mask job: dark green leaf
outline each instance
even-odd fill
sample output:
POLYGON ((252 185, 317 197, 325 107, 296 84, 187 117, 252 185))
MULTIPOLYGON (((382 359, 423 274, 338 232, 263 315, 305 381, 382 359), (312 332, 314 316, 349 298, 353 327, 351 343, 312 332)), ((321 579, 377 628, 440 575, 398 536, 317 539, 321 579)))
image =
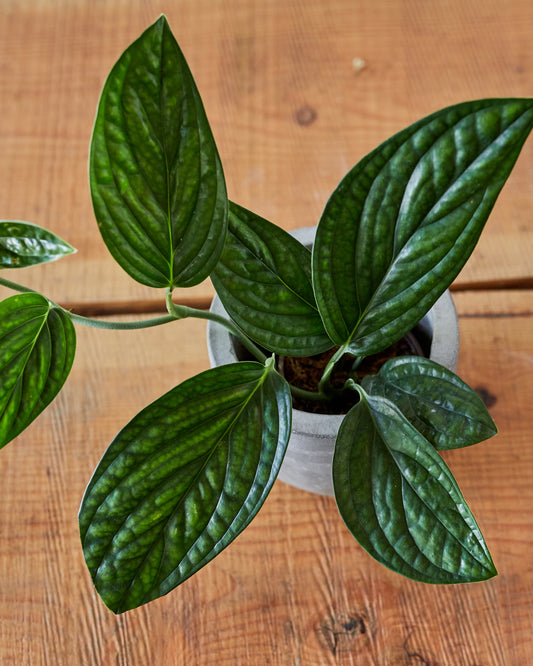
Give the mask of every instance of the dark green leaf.
POLYGON ((248 525, 263 503, 278 473, 290 433, 291 413, 290 393, 286 381, 270 368, 254 362, 243 362, 211 369, 181 384, 144 409, 119 433, 101 460, 89 485, 80 510, 80 528, 85 557, 95 585, 106 604, 115 612, 123 612, 166 594, 202 567, 224 548, 248 525))
POLYGON ((91 145, 90 164, 90 182, 94 209, 101 233, 111 254, 128 274, 141 283, 154 287, 187 287, 198 283, 208 276, 223 249, 227 220, 227 199, 222 167, 200 97, 191 73, 165 18, 161 18, 126 50, 113 68, 105 84, 99 104, 91 145))
POLYGON ((382 398, 366 396, 348 413, 341 426, 334 455, 333 472, 335 495, 339 510, 346 524, 360 545, 381 563, 398 573, 418 581, 430 583, 454 583, 480 581, 494 576, 496 572, 482 535, 449 469, 429 442, 413 428, 393 404, 382 398))
POLYGON ((226 310, 247 335, 270 351, 291 356, 305 356, 319 353, 331 347, 332 343, 325 332, 315 301, 311 281, 311 253, 302 244, 279 227, 235 204, 230 203, 229 228, 223 253, 212 275, 213 284, 226 310))
POLYGON ((471 254, 489 214, 533 125, 533 99, 493 99, 465 103, 442 110, 418 122, 386 141, 354 167, 340 183, 328 203, 319 224, 313 251, 313 281, 318 306, 330 338, 353 354, 366 356, 384 349, 416 324, 451 283, 471 254))
POLYGON ((25 293, 10 297, 0 303, 0 446, 4 446, 27 427, 45 408, 54 398, 62 387, 70 371, 75 353, 76 340, 74 328, 68 315, 63 311, 50 305, 44 297, 36 293, 25 293))
POLYGON ((428 359, 417 357, 400 357, 389 361, 381 368, 378 375, 365 377, 362 382, 363 388, 369 393, 387 398, 396 405, 415 428, 438 449, 451 449, 472 445, 493 436, 497 433, 497 429, 483 402, 476 392, 452 372, 428 359))
POLYGON ((36 225, 28 222, 13 220, 1 220, 0 225, 0 268, 20 268, 53 261, 76 251, 73 247, 51 232, 36 225))

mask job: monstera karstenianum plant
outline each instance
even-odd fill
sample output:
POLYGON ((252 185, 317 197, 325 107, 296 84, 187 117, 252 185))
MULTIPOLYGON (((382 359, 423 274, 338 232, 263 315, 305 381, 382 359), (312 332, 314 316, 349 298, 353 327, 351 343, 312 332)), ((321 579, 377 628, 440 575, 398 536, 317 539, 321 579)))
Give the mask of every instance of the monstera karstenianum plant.
MULTIPOLYGON (((361 546, 384 565, 419 582, 452 583, 486 580, 497 573, 482 534, 439 450, 468 446, 492 436, 497 431, 481 399, 457 375, 428 359, 411 355, 389 360, 376 375, 357 378, 358 362, 379 352, 411 330, 456 277, 473 250, 491 210, 533 125, 533 99, 488 99, 463 103, 435 112, 387 140, 353 167, 333 192, 321 216, 312 253, 282 229, 228 200, 221 162, 195 82, 164 15, 128 47, 111 70, 100 99, 90 147, 90 188, 97 224, 111 255, 135 281, 166 292, 167 315, 138 322, 101 322, 70 313, 48 298, 3 278, 0 283, 19 292, 0 303, 0 434, 2 446, 21 433, 53 399, 67 378, 75 352, 75 323, 116 328, 143 328, 189 317, 207 318, 231 330, 253 359, 212 368, 180 384, 144 409, 120 431, 103 456, 83 497, 79 517, 83 553, 96 588, 107 606, 118 614, 164 595, 207 564, 247 526, 263 504, 277 476, 291 431, 292 394, 333 402, 349 393, 354 399, 338 433, 332 472, 339 513, 361 546), (277 369, 276 355, 309 357, 335 349, 315 390, 307 392, 290 385, 277 369), (197 284, 210 276, 230 318, 173 302, 173 289, 197 284), (351 374, 340 388, 330 381, 337 362, 348 355, 354 359, 351 374)), ((61 257, 74 250, 54 234, 25 222, 5 221, 0 224, 0 262, 4 268, 27 266, 61 257)))

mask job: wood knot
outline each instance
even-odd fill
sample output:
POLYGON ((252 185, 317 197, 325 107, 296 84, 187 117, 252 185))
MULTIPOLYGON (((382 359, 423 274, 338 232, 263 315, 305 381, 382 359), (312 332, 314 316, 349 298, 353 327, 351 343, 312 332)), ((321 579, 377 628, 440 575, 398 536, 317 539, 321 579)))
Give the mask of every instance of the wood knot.
POLYGON ((305 126, 311 125, 315 121, 317 117, 317 113, 315 109, 310 106, 306 105, 297 110, 294 115, 295 121, 298 125, 305 126))
POLYGON ((325 618, 316 629, 317 638, 322 648, 326 649, 334 655, 344 652, 352 652, 356 649, 360 648, 364 649, 368 646, 370 641, 368 620, 364 614, 353 612, 341 612, 325 618))
POLYGON ((485 387, 480 386, 475 388, 475 390, 481 398, 487 408, 494 406, 497 402, 497 397, 493 394, 485 387))

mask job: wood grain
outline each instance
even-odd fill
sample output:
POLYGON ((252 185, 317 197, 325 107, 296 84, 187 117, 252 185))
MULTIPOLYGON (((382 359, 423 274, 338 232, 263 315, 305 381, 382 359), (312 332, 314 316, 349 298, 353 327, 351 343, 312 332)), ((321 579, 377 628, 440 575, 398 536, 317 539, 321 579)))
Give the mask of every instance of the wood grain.
MULTIPOLYGON (((493 213, 481 242, 457 281, 458 289, 504 281, 504 290, 455 292, 461 331, 460 375, 484 396, 501 431, 497 439, 445 456, 477 518, 492 551, 500 576, 486 583, 469 586, 432 587, 410 582, 380 567, 359 549, 344 527, 332 499, 313 496, 278 482, 257 518, 228 550, 170 595, 123 616, 112 616, 95 594, 81 555, 76 514, 91 472, 114 435, 138 410, 180 381, 207 367, 204 324, 191 320, 144 331, 114 332, 78 328, 78 352, 69 382, 51 407, 22 435, 0 452, 0 665, 141 666, 339 665, 528 666, 533 662, 533 531, 532 518, 533 292, 525 288, 533 276, 533 143, 530 139, 493 213)), ((109 257, 95 227, 86 182, 87 150, 95 107, 104 78, 123 48, 164 10, 196 76, 224 163, 230 196, 288 229, 315 223, 330 192, 349 167, 391 133, 441 106, 479 96, 529 96, 533 87, 533 6, 530 0, 400 0, 270 0, 182 0, 161 5, 153 0, 3 0, 0 4, 0 216, 30 220, 52 229, 79 249, 78 254, 56 263, 7 275, 43 291, 55 300, 107 312, 149 311, 163 296, 131 281, 109 257)), ((175 297, 209 299, 213 290, 208 282, 175 297)))
MULTIPOLYGON (((311 1, 293 0, 182 0, 163 7, 198 82, 224 164, 230 197, 288 229, 315 224, 333 188, 351 166, 389 135, 439 107, 479 96, 529 96, 533 87, 533 52, 530 47, 533 5, 529 0, 509 0, 503 5, 495 0, 356 0, 311 1)), ((151 290, 131 281, 109 257, 95 226, 87 183, 87 155, 95 108, 104 79, 122 50, 161 13, 162 6, 154 0, 4 0, 0 5, 0 144, 0 215, 5 218, 26 219, 50 228, 79 248, 79 253, 56 264, 13 273, 13 278, 45 291, 53 300, 69 302, 155 298, 151 290)), ((460 278, 466 280, 529 276, 533 251, 532 203, 533 139, 527 145, 493 213, 477 250, 460 278)), ((195 289, 194 297, 212 293, 208 283, 195 289)))
POLYGON ((491 548, 500 575, 487 583, 464 586, 436 587, 410 582, 378 566, 355 543, 343 525, 332 499, 312 495, 278 482, 256 520, 221 556, 168 596, 123 616, 113 616, 95 595, 83 562, 75 518, 85 485, 110 439, 139 409, 182 380, 207 366, 204 325, 201 321, 187 320, 155 329, 119 333, 79 328, 79 349, 71 377, 55 403, 26 432, 2 451, 0 533, 0 663, 38 666, 42 664, 125 665, 163 664, 167 665, 346 664, 385 666, 422 663, 455 666, 529 665, 533 651, 533 572, 532 568, 533 528, 531 522, 533 455, 531 445, 533 387, 532 292, 456 294, 462 342, 459 372, 488 402, 501 432, 496 439, 446 456, 491 548))

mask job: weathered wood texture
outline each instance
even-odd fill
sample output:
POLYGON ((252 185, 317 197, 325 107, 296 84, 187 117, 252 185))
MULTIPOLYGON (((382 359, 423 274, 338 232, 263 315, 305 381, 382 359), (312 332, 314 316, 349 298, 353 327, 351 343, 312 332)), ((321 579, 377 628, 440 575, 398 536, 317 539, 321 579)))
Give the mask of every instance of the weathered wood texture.
POLYGON ((221 556, 168 596, 119 618, 107 611, 92 589, 82 558, 75 515, 90 473, 116 431, 143 406, 181 380, 206 367, 204 325, 199 321, 178 322, 156 330, 117 333, 79 329, 79 351, 70 380, 53 406, 34 425, 2 452, 0 532, 0 663, 37 666, 42 664, 95 665, 240 665, 257 664, 296 665, 350 664, 380 666, 423 663, 442 666, 526 666, 533 662, 533 526, 531 521, 533 458, 531 444, 533 388, 532 292, 457 294, 462 340, 460 374, 486 397, 501 432, 496 439, 445 455, 486 536, 500 574, 490 582, 469 586, 434 587, 410 582, 375 564, 355 543, 341 522, 332 499, 315 496, 278 482, 256 520, 221 556))
MULTIPOLYGON (((179 322, 156 330, 117 333, 78 328, 79 350, 70 379, 55 403, 21 436, 0 453, 0 663, 18 666, 196 665, 341 665, 527 666, 533 662, 533 483, 533 409, 533 291, 456 292, 462 338, 460 374, 486 397, 501 433, 495 440, 446 456, 487 539, 501 575, 488 583, 463 587, 432 587, 409 582, 376 565, 348 535, 331 499, 314 496, 278 483, 255 521, 227 551, 169 596, 123 616, 114 617, 97 598, 82 559, 76 516, 84 487, 110 439, 139 409, 180 381, 206 367, 204 324, 198 321, 179 322)), ((105 309, 119 301, 132 309, 162 296, 131 282, 109 258, 95 227, 86 182, 87 149, 96 103, 103 80, 122 49, 164 10, 196 76, 225 166, 230 196, 288 229, 315 223, 332 188, 351 165, 388 135, 440 106, 475 97, 531 95, 533 88, 533 4, 528 0, 402 0, 269 0, 185 0, 163 3, 147 0, 3 0, 0 4, 0 216, 30 220, 54 230, 80 249, 76 256, 11 277, 42 290, 58 302, 92 304, 105 309), (354 67, 354 57, 364 60, 364 68, 354 67)), ((482 241, 457 283, 478 286, 487 280, 533 277, 533 144, 530 140, 494 211, 482 241)), ((193 296, 208 297, 212 292, 208 283, 193 290, 193 296)))
MULTIPOLYGON (((5 218, 26 219, 50 228, 79 248, 79 254, 54 265, 40 267, 13 277, 45 290, 55 301, 66 302, 158 298, 157 294, 132 282, 108 256, 95 226, 87 185, 87 152, 95 110, 103 81, 122 50, 164 10, 196 76, 224 163, 230 197, 288 229, 315 224, 332 189, 351 166, 389 135, 437 108, 471 98, 494 96, 529 96, 533 88, 533 51, 531 47, 533 4, 528 0, 436 0, 312 0, 184 0, 161 4, 152 0, 3 0, 0 4, 0 146, 0 215, 5 218)), ((526 148, 492 215, 485 235, 460 280, 529 276, 533 251, 533 230, 530 212, 533 176, 533 139, 526 148)), ((193 294, 211 294, 209 283, 196 288, 193 294)))

